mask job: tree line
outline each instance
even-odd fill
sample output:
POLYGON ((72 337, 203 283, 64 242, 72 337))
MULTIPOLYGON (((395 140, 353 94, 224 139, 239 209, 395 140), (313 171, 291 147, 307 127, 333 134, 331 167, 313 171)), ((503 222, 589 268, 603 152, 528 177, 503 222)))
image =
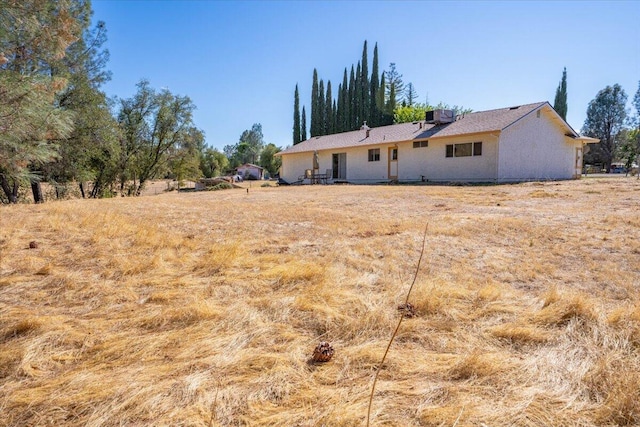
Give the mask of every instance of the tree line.
MULTIPOLYGON (((155 90, 147 80, 140 80, 135 95, 124 99, 109 99, 100 87, 112 77, 106 67, 110 54, 104 47, 107 37, 106 24, 101 21, 91 26, 92 10, 90 0, 0 0, 0 188, 0 202, 15 203, 25 198, 30 190, 36 203, 45 201, 41 182, 50 182, 55 197, 64 197, 76 184, 81 197, 109 197, 116 194, 139 195, 148 181, 160 177, 181 180, 228 173, 240 161, 247 160, 239 154, 256 129, 242 133, 238 152, 227 158, 224 153, 206 146, 204 133, 193 123, 194 102, 187 96, 175 94, 166 89, 155 90)), ((272 155, 280 149, 262 141, 256 162, 263 153, 262 162, 273 175, 279 166, 272 155)))
MULTIPOLYGON (((589 102, 586 113, 586 118, 581 130, 583 135, 600 139, 599 143, 587 145, 583 158, 583 165, 597 165, 603 170, 609 173, 612 169, 612 163, 617 162, 623 163, 628 172, 634 164, 640 164, 640 80, 632 102, 632 107, 636 112, 628 111, 626 107, 628 98, 627 94, 619 84, 608 86, 598 92, 595 98, 589 102)), ((555 95, 554 109, 565 121, 568 110, 567 97, 567 72, 565 67, 555 95)))
MULTIPOLYGON (((311 94, 311 114, 309 126, 309 137, 325 135, 356 130, 365 124, 369 127, 374 127, 419 120, 424 120, 425 112, 438 108, 455 109, 460 113, 472 112, 471 109, 440 103, 436 105, 418 102, 418 94, 412 82, 405 85, 402 74, 398 72, 395 63, 390 63, 388 71, 379 72, 378 45, 374 45, 371 71, 369 75, 367 42, 365 39, 361 58, 355 67, 352 63, 349 74, 344 67, 342 82, 338 86, 336 97, 330 79, 326 84, 318 75, 317 68, 313 70, 311 94)), ((307 119, 305 106, 300 110, 299 88, 296 83, 294 94, 293 146, 307 139, 307 119)))

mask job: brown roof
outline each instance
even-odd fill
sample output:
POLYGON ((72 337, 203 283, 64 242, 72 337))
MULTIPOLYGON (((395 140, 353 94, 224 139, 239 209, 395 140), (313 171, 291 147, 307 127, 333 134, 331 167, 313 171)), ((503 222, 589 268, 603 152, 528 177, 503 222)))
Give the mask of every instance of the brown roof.
MULTIPOLYGON (((535 103, 505 108, 471 113, 457 116, 454 122, 440 125, 428 124, 424 122, 407 123, 371 128, 367 138, 365 130, 359 130, 330 135, 313 137, 278 153, 280 155, 352 147, 384 144, 415 140, 457 136, 494 131, 501 131, 530 113, 545 105, 550 105, 546 102, 535 103)), ((568 124, 567 126, 571 133, 575 133, 568 124)))

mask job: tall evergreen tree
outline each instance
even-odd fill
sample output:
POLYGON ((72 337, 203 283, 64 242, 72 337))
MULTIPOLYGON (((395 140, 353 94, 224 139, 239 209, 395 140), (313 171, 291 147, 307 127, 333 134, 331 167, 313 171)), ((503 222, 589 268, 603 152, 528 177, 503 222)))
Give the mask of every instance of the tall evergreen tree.
POLYGON ((413 84, 411 82, 409 83, 408 83, 405 89, 405 93, 404 98, 405 101, 407 106, 412 107, 416 102, 418 98, 418 95, 415 89, 413 84))
POLYGON ((325 128, 325 134, 327 135, 335 133, 334 122, 335 124, 333 105, 333 100, 332 95, 331 84, 330 79, 327 83, 326 93, 325 108, 325 119, 326 123, 325 128))
POLYGON ((347 68, 345 67, 343 76, 342 89, 342 101, 343 109, 342 113, 341 130, 343 132, 350 130, 350 109, 349 90, 347 74, 347 68))
POLYGON ((335 112, 336 121, 334 129, 336 133, 342 132, 342 124, 344 111, 343 98, 343 93, 342 84, 339 84, 338 91, 337 102, 335 112))
POLYGON ((358 61, 357 65, 355 77, 355 89, 354 96, 355 114, 355 118, 354 129, 358 129, 362 125, 363 117, 362 92, 361 65, 358 61))
POLYGON ((566 121, 567 111, 568 113, 567 96, 567 79, 566 66, 563 71, 562 78, 557 88, 554 103, 554 108, 559 115, 566 121))
POLYGON ((383 71, 381 78, 380 85, 378 93, 378 99, 377 103, 380 109, 380 125, 384 126, 389 125, 393 123, 393 113, 389 114, 387 110, 387 106, 385 97, 386 79, 386 75, 383 71))
POLYGON ((301 123, 301 128, 300 135, 301 141, 303 141, 307 140, 307 132, 306 117, 306 113, 304 105, 302 108, 301 123))
POLYGON ((335 98, 333 101, 332 112, 333 110, 332 119, 332 124, 331 124, 333 131, 332 133, 336 133, 340 132, 337 129, 337 104, 335 98))
POLYGON ((349 83, 348 88, 348 94, 349 116, 349 124, 346 130, 352 130, 356 129, 357 125, 357 115, 355 101, 355 85, 356 87, 355 78, 355 73, 353 65, 351 67, 349 83))
POLYGON ((317 71, 314 67, 313 75, 313 79, 311 97, 311 111, 310 134, 311 137, 319 135, 320 118, 319 101, 318 103, 319 97, 318 95, 319 93, 318 76, 317 71))
MULTIPOLYGON (((386 94, 387 104, 391 103, 394 107, 405 99, 402 98, 398 99, 398 97, 403 95, 405 90, 405 86, 402 79, 402 75, 397 71, 395 63, 390 63, 389 71, 386 74, 386 94), (391 101, 391 91, 392 87, 394 90, 394 97, 391 101)), ((393 115, 393 110, 391 110, 391 114, 393 115)))
POLYGON ((0 103, 0 185, 10 203, 17 203, 20 184, 31 184, 35 202, 44 201, 39 183, 42 176, 42 166, 57 158, 59 154, 56 142, 67 138, 73 129, 73 115, 57 106, 56 94, 66 88, 69 81, 67 77, 55 73, 54 69, 66 55, 70 46, 83 37, 83 16, 91 7, 79 2, 43 0, 27 2, 0 1, 0 103))
POLYGON ((294 100, 294 106, 293 129, 293 146, 301 142, 301 135, 300 131, 301 129, 300 118, 299 95, 298 86, 297 83, 295 87, 294 100))
POLYGON ((378 57, 378 48, 376 43, 374 48, 373 55, 372 71, 370 83, 370 91, 369 112, 368 116, 372 127, 378 126, 380 123, 379 110, 377 106, 378 101, 377 96, 379 88, 379 80, 378 57))
POLYGON ((324 82, 320 78, 317 99, 317 107, 318 111, 317 118, 318 122, 317 127, 317 135, 326 135, 326 109, 325 105, 324 82))
POLYGON ((361 101, 360 99, 362 113, 361 114, 361 121, 365 121, 369 119, 370 103, 370 99, 368 69, 368 61, 367 42, 365 39, 362 53, 361 68, 360 84, 361 90, 361 101))

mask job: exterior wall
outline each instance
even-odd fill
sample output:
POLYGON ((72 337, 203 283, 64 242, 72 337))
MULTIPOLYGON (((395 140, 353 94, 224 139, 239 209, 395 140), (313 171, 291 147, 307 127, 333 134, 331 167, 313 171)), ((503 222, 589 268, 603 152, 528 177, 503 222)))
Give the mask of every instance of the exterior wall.
MULTIPOLYGON (((387 181, 389 175, 388 148, 398 146, 397 172, 399 181, 425 181, 504 182, 552 179, 570 179, 576 177, 576 149, 582 147, 581 142, 565 136, 563 128, 542 111, 539 118, 535 112, 524 117, 501 132, 446 138, 429 139, 428 147, 413 148, 413 141, 390 144, 320 151, 318 157, 320 174, 332 168, 332 154, 346 153, 347 163, 346 181, 354 183, 374 183, 387 181), (446 144, 482 142, 482 156, 446 157, 446 144), (380 148, 380 161, 368 162, 368 149, 380 148)), ((283 155, 281 177, 289 182, 294 182, 313 166, 313 152, 283 155)))
POLYGON ((480 135, 428 140, 428 147, 413 148, 413 142, 399 144, 398 161, 398 180, 403 181, 419 181, 423 180, 428 181, 448 181, 485 182, 494 181, 497 176, 497 135, 491 134, 478 134, 480 135), (478 156, 458 157, 446 157, 446 144, 471 143, 474 142, 482 142, 482 155, 478 156))
MULTIPOLYGON (((373 183, 387 180, 388 165, 387 160, 387 146, 374 146, 320 151, 318 154, 319 173, 325 174, 328 169, 332 170, 333 164, 333 154, 346 153, 346 158, 347 168, 345 180, 354 183, 373 183), (368 162, 368 150, 372 148, 380 148, 380 161, 368 162)), ((312 169, 313 165, 313 152, 306 152, 282 156, 282 166, 280 172, 281 178, 288 182, 294 182, 304 175, 306 169, 312 169)))
POLYGON ((252 176, 256 179, 263 179, 263 170, 255 167, 247 166, 241 166, 237 168, 237 174, 241 175, 243 178, 247 173, 252 176))
POLYGON ((581 143, 565 136, 561 127, 553 122, 543 111, 538 118, 534 112, 504 130, 501 135, 499 146, 498 180, 504 182, 530 180, 547 180, 570 179, 575 177, 576 149, 582 147, 581 143))
MULTIPOLYGON (((397 172, 399 181, 423 181, 445 181, 485 182, 497 180, 497 136, 492 134, 429 140, 428 147, 413 148, 413 141, 397 143, 398 151, 397 172), (472 143, 483 142, 482 156, 454 157, 446 158, 446 144, 472 143)), ((353 183, 369 183, 386 182, 389 178, 389 148, 397 146, 394 144, 361 147, 322 151, 318 153, 319 173, 325 173, 327 169, 332 169, 332 154, 346 153, 347 161, 347 172, 346 181, 353 183), (380 161, 368 162, 368 149, 380 148, 380 161)), ((280 175, 286 182, 294 182, 304 175, 305 170, 313 168, 313 152, 284 155, 280 175)))

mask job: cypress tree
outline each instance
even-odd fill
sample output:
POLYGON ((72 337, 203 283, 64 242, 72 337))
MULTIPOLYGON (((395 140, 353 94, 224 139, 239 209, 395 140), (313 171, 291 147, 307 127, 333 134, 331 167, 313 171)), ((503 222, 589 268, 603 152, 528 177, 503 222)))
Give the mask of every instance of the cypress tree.
POLYGON ((347 68, 345 67, 343 76, 342 91, 342 97, 343 107, 341 127, 341 131, 344 132, 350 130, 350 111, 348 86, 347 73, 347 68))
POLYGON ((337 129, 337 108, 336 101, 334 98, 333 103, 332 111, 333 109, 332 122, 332 126, 333 132, 331 133, 336 133, 340 132, 337 129))
POLYGON ((378 99, 377 103, 380 107, 380 125, 388 125, 393 123, 393 115, 389 115, 386 110, 385 95, 385 89, 386 85, 385 72, 383 72, 381 78, 380 86, 377 95, 378 95, 378 99))
POLYGON ((349 121, 348 126, 346 130, 354 130, 357 125, 356 111, 355 98, 355 74, 353 64, 351 67, 349 84, 348 91, 349 116, 349 121))
POLYGON ((370 103, 369 83, 368 70, 368 59, 367 46, 367 42, 365 39, 364 43, 362 55, 362 64, 360 81, 361 91, 361 98, 360 102, 362 111, 360 120, 364 121, 369 119, 370 103))
POLYGON ((377 93, 378 95, 379 84, 378 53, 377 42, 374 47, 373 56, 372 71, 370 83, 369 119, 372 127, 380 125, 379 111, 378 104, 378 100, 377 93))
POLYGON ((301 142, 301 136, 300 131, 301 127, 300 120, 299 97, 298 85, 296 84, 295 88, 294 101, 293 137, 293 146, 301 142))
POLYGON ((313 74, 313 78, 311 100, 311 112, 310 135, 311 137, 319 135, 319 114, 318 95, 319 91, 317 70, 314 68, 313 74))
POLYGON ((325 114, 325 134, 329 135, 335 133, 334 125, 335 121, 334 118, 333 103, 330 79, 327 83, 326 95, 325 108, 326 113, 325 114))
POLYGON ((305 141, 307 139, 306 122, 306 115, 305 108, 303 105, 302 109, 301 122, 301 128, 300 133, 301 137, 301 141, 305 141))
POLYGON ((355 81, 355 91, 354 95, 355 113, 355 117, 354 130, 359 128, 362 124, 363 118, 362 93, 361 70, 361 65, 359 61, 356 68, 355 81))
POLYGON ((566 66, 563 71, 562 78, 557 89, 554 102, 554 108, 559 115, 566 121, 566 117, 568 109, 567 100, 567 79, 566 66))
POLYGON ((337 105, 335 111, 335 115, 336 119, 334 128, 336 133, 342 132, 342 117, 344 113, 343 99, 343 95, 342 84, 339 84, 338 91, 337 101, 337 105))
POLYGON ((320 79, 319 84, 319 88, 317 98, 317 105, 318 113, 317 120, 318 118, 317 131, 317 135, 326 135, 326 117, 325 119, 326 111, 325 102, 324 87, 324 83, 322 79, 320 79))
POLYGON ((389 94, 389 98, 387 101, 386 109, 386 113, 392 117, 393 117, 395 108, 396 108, 396 86, 393 84, 390 85, 389 94))

